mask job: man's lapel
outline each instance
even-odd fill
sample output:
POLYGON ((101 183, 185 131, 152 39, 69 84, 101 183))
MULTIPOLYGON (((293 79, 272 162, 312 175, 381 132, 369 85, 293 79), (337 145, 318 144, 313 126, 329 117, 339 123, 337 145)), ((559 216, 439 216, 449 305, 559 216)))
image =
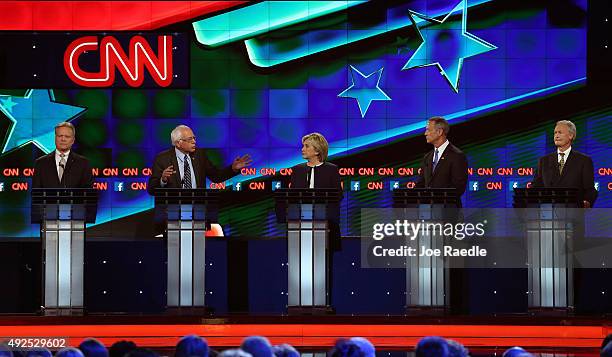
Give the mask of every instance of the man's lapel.
MULTIPOLYGON (((448 151, 449 151, 450 143, 449 144, 444 151, 440 157, 439 156, 438 162, 435 169, 432 173, 432 177, 435 176, 436 173, 439 172, 441 165, 445 165, 445 162, 448 151)), ((432 169, 433 167, 433 155, 432 157, 432 169)))
POLYGON ((204 183, 205 178, 200 177, 199 172, 199 165, 200 167, 199 160, 199 156, 197 148, 196 150, 191 156, 191 162, 192 164, 195 177, 195 181, 197 186, 197 188, 203 188, 205 185, 205 181, 204 183))
POLYGON ((549 166, 550 164, 550 169, 552 172, 552 182, 553 186, 559 185, 558 184, 561 178, 559 171, 558 154, 556 150, 553 155, 551 155, 550 161, 549 166))
POLYGON ((170 156, 170 160, 173 166, 174 172, 175 170, 174 179, 177 183, 177 187, 181 189, 182 185, 181 178, 179 168, 179 163, 176 156, 176 150, 174 147, 171 151, 170 156))
POLYGON ((430 151, 426 156, 425 161, 425 165, 424 169, 425 171, 424 176, 425 174, 425 181, 426 185, 428 185, 432 178, 433 161, 433 157, 434 151, 430 151))
POLYGON ((561 173, 560 174, 559 180, 561 181, 565 177, 567 172, 572 168, 575 163, 576 157, 575 159, 575 155, 572 154, 572 151, 570 151, 569 155, 567 155, 565 162, 564 167, 561 173))
POLYGON ((52 178, 52 186, 50 187, 60 187, 61 185, 58 174, 58 170, 56 166, 55 157, 55 151, 54 151, 48 155, 47 162, 46 166, 49 173, 52 178))

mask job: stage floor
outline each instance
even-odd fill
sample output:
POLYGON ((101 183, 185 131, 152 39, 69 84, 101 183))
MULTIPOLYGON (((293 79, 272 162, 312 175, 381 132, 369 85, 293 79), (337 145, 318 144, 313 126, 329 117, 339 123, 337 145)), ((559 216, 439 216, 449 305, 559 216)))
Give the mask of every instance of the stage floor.
POLYGON ((0 337, 67 337, 70 345, 78 345, 84 338, 95 337, 108 346, 119 340, 130 340, 139 345, 157 349, 171 349, 180 337, 189 334, 197 334, 206 338, 211 346, 216 349, 238 346, 245 336, 260 335, 268 337, 273 344, 286 343, 305 350, 315 350, 332 346, 335 340, 342 337, 362 336, 368 338, 380 350, 411 350, 422 336, 435 335, 457 340, 472 350, 491 351, 518 345, 536 351, 583 351, 579 354, 590 354, 597 351, 604 337, 612 331, 612 319, 597 319, 586 317, 540 317, 524 316, 468 317, 455 316, 443 317, 396 316, 249 316, 243 315, 219 317, 158 315, 154 316, 94 315, 73 317, 0 315, 0 337))

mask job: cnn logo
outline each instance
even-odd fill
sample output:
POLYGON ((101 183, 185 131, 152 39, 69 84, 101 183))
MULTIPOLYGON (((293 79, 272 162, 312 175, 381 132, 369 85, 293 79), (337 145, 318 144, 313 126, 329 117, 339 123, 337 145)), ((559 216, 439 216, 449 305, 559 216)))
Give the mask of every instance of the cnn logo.
POLYGON ((107 36, 98 41, 98 36, 89 36, 78 38, 69 45, 64 54, 64 68, 69 78, 78 85, 86 87, 111 87, 114 83, 117 70, 130 87, 138 87, 142 85, 146 69, 154 81, 161 87, 168 87, 172 82, 173 75, 172 42, 172 36, 166 35, 158 36, 157 53, 153 51, 147 40, 141 36, 135 36, 130 39, 128 54, 124 51, 117 39, 113 36, 107 36), (79 64, 79 57, 87 51, 99 51, 99 72, 90 72, 83 70, 79 64))

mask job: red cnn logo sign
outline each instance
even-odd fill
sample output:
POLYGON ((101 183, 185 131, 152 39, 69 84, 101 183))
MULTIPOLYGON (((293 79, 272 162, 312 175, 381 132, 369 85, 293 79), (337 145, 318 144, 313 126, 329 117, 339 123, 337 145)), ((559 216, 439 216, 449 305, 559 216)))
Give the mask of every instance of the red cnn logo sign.
POLYGON ((146 68, 155 82, 162 87, 168 87, 172 82, 172 37, 168 35, 160 35, 158 39, 158 54, 154 53, 146 39, 141 36, 131 37, 128 57, 116 38, 112 36, 106 36, 98 43, 98 36, 90 36, 82 37, 74 41, 69 45, 64 54, 64 68, 69 78, 78 85, 86 87, 110 87, 114 84, 116 68, 130 87, 138 87, 142 85, 144 78, 144 69, 146 68), (79 57, 86 51, 99 51, 100 57, 100 72, 85 72, 79 65, 79 57))

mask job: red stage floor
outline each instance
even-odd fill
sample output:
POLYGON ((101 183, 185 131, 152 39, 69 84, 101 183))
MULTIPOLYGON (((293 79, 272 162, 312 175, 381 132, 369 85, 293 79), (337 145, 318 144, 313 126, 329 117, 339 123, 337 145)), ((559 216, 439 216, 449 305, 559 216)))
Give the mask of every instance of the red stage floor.
POLYGON ((528 348, 566 350, 577 349, 597 350, 603 338, 612 331, 612 319, 567 318, 499 317, 480 318, 466 317, 429 318, 419 317, 367 317, 317 316, 301 317, 287 316, 249 317, 245 316, 212 318, 207 317, 145 316, 95 316, 73 317, 3 316, 0 320, 0 337, 68 337, 70 345, 78 345, 84 338, 95 337, 108 346, 119 340, 131 340, 142 346, 157 348, 172 348, 179 338, 187 334, 196 334, 206 337, 211 346, 216 348, 232 346, 238 346, 244 337, 252 335, 266 335, 273 344, 288 343, 296 347, 309 348, 330 347, 337 338, 343 337, 362 336, 371 340, 378 349, 411 349, 422 336, 437 335, 456 340, 471 348, 501 348, 518 345, 528 348))

